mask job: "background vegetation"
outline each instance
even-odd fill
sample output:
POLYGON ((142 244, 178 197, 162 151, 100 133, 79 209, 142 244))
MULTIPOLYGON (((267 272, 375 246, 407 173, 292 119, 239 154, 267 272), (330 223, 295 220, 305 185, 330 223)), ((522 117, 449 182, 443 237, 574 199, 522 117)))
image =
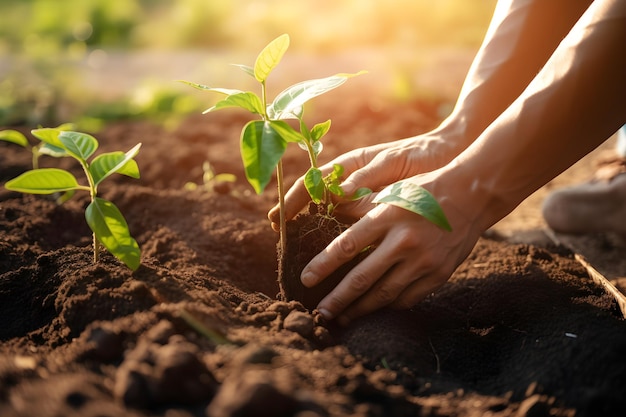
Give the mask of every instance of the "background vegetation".
MULTIPOLYGON (((136 100, 137 91, 128 91, 125 97, 107 101, 102 88, 94 88, 79 75, 85 67, 96 66, 114 54, 136 54, 154 51, 177 53, 194 50, 203 54, 222 53, 256 54, 261 47, 280 33, 289 33, 292 39, 290 51, 302 54, 340 54, 347 50, 401 47, 414 54, 424 47, 457 47, 476 48, 481 40, 492 13, 495 0, 393 0, 386 2, 354 0, 333 1, 241 0, 217 1, 193 0, 1 0, 0 9, 0 125, 58 123, 81 114, 83 122, 128 117, 148 117, 197 110, 196 103, 182 97, 175 86, 153 86, 143 100, 136 100)), ((163 68, 154 67, 156 73, 163 68)))

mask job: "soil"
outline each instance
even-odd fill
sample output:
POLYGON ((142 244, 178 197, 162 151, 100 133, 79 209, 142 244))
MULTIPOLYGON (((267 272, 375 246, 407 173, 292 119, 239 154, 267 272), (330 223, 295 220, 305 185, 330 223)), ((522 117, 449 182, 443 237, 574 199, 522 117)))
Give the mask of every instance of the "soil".
MULTIPOLYGON (((626 323, 613 297, 591 280, 586 269, 574 257, 571 241, 565 245, 545 237, 535 202, 532 213, 526 206, 486 234, 442 289, 408 311, 381 311, 341 329, 296 301, 278 300, 276 237, 265 215, 277 197, 271 185, 264 196, 252 195, 242 172, 237 140, 245 115, 229 111, 188 118, 179 128, 169 131, 146 122, 119 122, 98 133, 102 151, 127 150, 140 141, 144 144, 137 159, 142 175, 139 181, 115 175, 100 186, 100 193, 118 205, 142 249, 142 266, 133 273, 106 253, 93 265, 90 234, 82 215, 89 198, 82 194, 59 206, 49 197, 25 195, 0 190, 0 364, 0 414, 4 416, 168 416, 549 416, 622 416, 626 400, 626 323), (205 159, 219 172, 235 173, 239 179, 233 186, 203 187, 201 183, 205 159), (201 184, 194 191, 183 187, 189 181, 201 184)), ((371 106, 366 100, 337 103, 321 100, 313 115, 332 116, 334 122, 322 156, 326 160, 348 149, 423 132, 439 123, 442 103, 432 100, 371 106)), ((619 287, 626 275, 624 246, 610 235, 587 236, 585 257, 619 287)), ((2 183, 29 168, 31 155, 16 146, 0 143, 0 179, 2 183)), ((284 165, 288 182, 294 182, 307 162, 305 153, 288 149, 284 165)), ((71 160, 42 159, 42 166, 59 166, 81 173, 71 160)))
POLYGON ((314 287, 308 288, 303 285, 299 278, 304 268, 316 255, 322 251, 338 236, 351 225, 327 213, 327 208, 321 204, 317 205, 311 202, 307 209, 298 214, 295 218, 286 221, 286 242, 283 248, 279 240, 277 247, 278 268, 277 273, 281 299, 298 301, 309 310, 314 310, 319 303, 347 274, 351 270, 369 254, 370 250, 364 251, 354 258, 345 263, 314 287))

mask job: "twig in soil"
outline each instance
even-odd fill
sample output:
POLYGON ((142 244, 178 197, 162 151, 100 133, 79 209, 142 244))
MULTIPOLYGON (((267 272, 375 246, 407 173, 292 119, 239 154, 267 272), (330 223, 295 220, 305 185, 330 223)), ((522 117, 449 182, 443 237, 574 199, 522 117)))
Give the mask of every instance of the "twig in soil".
POLYGON ((595 282, 603 287, 608 293, 614 297, 619 307, 623 317, 626 318, 626 297, 605 277, 598 271, 581 255, 575 253, 575 259, 585 267, 589 275, 595 282))
POLYGON ((436 373, 439 374, 440 374, 440 361, 439 357, 434 348, 431 338, 428 338, 428 341, 434 356, 436 360, 436 373))
POLYGON ((221 334, 217 331, 209 328, 202 323, 192 315, 182 308, 178 313, 181 318, 191 327, 203 336, 210 340, 216 344, 233 344, 225 336, 221 334))
POLYGON ((588 274, 592 280, 605 289, 615 299, 622 314, 623 318, 626 318, 626 297, 603 275, 598 271, 581 255, 570 245, 565 244, 559 240, 554 232, 549 229, 545 231, 547 236, 556 244, 564 246, 573 252, 576 260, 586 269, 588 274))

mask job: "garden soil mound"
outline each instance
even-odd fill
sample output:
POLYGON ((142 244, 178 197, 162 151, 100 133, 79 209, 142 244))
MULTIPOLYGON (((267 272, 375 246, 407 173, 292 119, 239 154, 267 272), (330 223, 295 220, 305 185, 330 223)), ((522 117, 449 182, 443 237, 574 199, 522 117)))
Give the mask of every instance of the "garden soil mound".
MULTIPOLYGON (((177 130, 167 131, 147 122, 115 123, 98 134, 102 151, 127 150, 140 141, 144 144, 137 159, 143 177, 139 181, 116 175, 100 186, 100 194, 118 204, 142 250, 142 265, 134 274, 105 252, 98 264, 92 264, 91 241, 83 213, 89 197, 80 194, 61 206, 50 198, 0 191, 0 416, 169 416, 549 416, 622 416, 626 405, 626 324, 613 298, 593 282, 568 249, 552 244, 537 245, 483 238, 445 286, 409 311, 381 311, 341 329, 295 302, 277 299, 276 236, 265 216, 277 196, 271 185, 264 196, 252 195, 243 175, 236 142, 245 118, 235 111, 188 118, 177 130), (202 162, 209 161, 217 172, 235 173, 238 183, 209 190, 202 185, 202 162), (194 191, 184 187, 187 182, 201 184, 194 191)), ((326 144, 324 160, 348 149, 422 132, 438 123, 438 103, 413 102, 387 108, 356 102, 338 107, 330 103, 315 110, 334 118, 326 144)), ((0 183, 29 168, 30 154, 14 145, 0 144, 0 183)), ((290 183, 300 176, 307 164, 306 155, 298 149, 288 151, 284 166, 290 183)), ((42 158, 42 166, 59 166, 81 173, 71 161, 42 158)))

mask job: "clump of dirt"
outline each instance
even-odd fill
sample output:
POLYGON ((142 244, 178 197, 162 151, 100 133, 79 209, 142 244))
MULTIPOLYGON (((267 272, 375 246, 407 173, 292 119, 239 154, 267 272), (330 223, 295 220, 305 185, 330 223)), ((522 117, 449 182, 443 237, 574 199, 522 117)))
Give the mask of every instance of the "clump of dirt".
POLYGON ((346 275, 353 268, 368 255, 370 251, 365 251, 343 265, 314 287, 308 288, 303 285, 300 279, 301 272, 314 256, 322 251, 338 236, 350 226, 327 213, 325 207, 311 203, 307 212, 298 214, 295 219, 286 222, 286 240, 284 253, 279 242, 277 246, 278 262, 278 280, 281 292, 281 297, 287 300, 296 300, 302 303, 308 310, 314 310, 318 304, 346 275))
MULTIPOLYGON (((564 247, 482 239, 442 289, 408 311, 380 311, 340 329, 297 301, 278 300, 276 235, 269 226, 265 213, 275 202, 275 194, 256 196, 248 193, 237 152, 237 133, 244 118, 193 117, 177 131, 166 131, 144 123, 119 123, 96 135, 103 151, 128 149, 138 142, 145 143, 137 159, 143 175, 140 181, 117 176, 99 192, 118 205, 143 251, 141 267, 133 273, 105 252, 97 265, 92 263, 90 235, 83 216, 88 197, 78 196, 60 207, 51 199, 0 190, 0 336, 0 416, 122 416, 392 416, 401 415, 440 416, 618 416, 626 405, 626 324, 612 298, 589 278, 586 271, 564 247), (203 160, 209 160, 218 172, 236 173, 241 180, 226 194, 184 190, 185 181, 201 181, 203 160)), ((429 106, 422 102, 377 111, 368 110, 365 120, 345 109, 360 109, 357 103, 337 109, 332 134, 343 137, 343 145, 335 145, 329 136, 325 157, 386 138, 404 137, 430 128, 436 121, 421 110, 429 106), (355 120, 362 120, 367 130, 354 131, 355 120)), ((16 147, 0 143, 0 182, 29 168, 31 157, 16 147)), ((287 153, 285 171, 297 175, 307 155, 287 153)), ((46 158, 42 164, 61 164, 79 174, 81 168, 46 158)))

